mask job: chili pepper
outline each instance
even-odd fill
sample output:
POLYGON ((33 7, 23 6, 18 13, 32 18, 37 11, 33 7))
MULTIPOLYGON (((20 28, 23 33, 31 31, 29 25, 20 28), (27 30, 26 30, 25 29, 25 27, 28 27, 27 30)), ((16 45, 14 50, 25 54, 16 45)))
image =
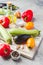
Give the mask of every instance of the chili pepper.
POLYGON ((4 57, 8 57, 10 55, 11 49, 9 45, 7 44, 0 44, 0 56, 4 57))
POLYGON ((22 17, 25 22, 28 22, 32 20, 33 16, 33 11, 32 10, 28 10, 24 12, 23 11, 22 17))

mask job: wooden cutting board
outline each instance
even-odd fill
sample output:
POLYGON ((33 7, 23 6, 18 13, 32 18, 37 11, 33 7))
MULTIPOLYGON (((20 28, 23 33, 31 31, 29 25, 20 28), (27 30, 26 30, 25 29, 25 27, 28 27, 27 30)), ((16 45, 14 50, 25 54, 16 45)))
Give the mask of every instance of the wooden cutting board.
POLYGON ((35 39, 36 47, 35 48, 30 50, 30 49, 25 46, 27 45, 24 45, 24 49, 21 49, 21 48, 18 50, 16 48, 17 45, 15 44, 11 45, 11 49, 13 50, 17 50, 19 52, 20 52, 21 55, 27 58, 32 59, 34 58, 39 47, 41 43, 42 39, 42 37, 36 37, 35 39))
MULTIPOLYGON (((15 50, 13 51, 17 50, 21 55, 27 58, 32 59, 34 58, 39 47, 41 43, 42 39, 41 35, 40 37, 36 37, 35 39, 36 47, 35 48, 30 50, 30 49, 25 46, 27 45, 24 45, 24 49, 21 49, 21 47, 18 51, 16 48, 17 46, 18 45, 13 42, 15 41, 11 42, 14 44, 10 45, 12 50, 15 50)), ((0 39, 0 44, 3 43, 5 43, 1 40, 0 39)))

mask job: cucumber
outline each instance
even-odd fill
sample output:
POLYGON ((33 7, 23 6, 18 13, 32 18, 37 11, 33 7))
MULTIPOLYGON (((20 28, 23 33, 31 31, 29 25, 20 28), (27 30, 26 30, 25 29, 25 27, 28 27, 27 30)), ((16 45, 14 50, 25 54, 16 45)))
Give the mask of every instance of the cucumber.
POLYGON ((37 36, 41 33, 40 32, 39 30, 27 30, 19 28, 12 28, 14 29, 9 29, 9 32, 12 36, 24 34, 28 34, 33 36, 37 36))
POLYGON ((10 44, 12 43, 12 38, 5 28, 0 24, 0 33, 4 41, 10 44))

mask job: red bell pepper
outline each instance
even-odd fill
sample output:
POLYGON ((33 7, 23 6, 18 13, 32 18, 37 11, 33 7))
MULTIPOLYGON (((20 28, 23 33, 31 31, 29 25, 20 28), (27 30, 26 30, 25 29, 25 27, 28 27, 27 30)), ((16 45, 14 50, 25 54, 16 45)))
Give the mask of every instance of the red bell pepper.
POLYGON ((10 21, 8 17, 3 17, 0 21, 0 23, 3 27, 8 28, 10 23, 10 21))
POLYGON ((10 55, 11 49, 9 45, 7 44, 0 44, 0 56, 4 57, 8 57, 10 55))
POLYGON ((32 20, 33 16, 33 11, 32 10, 28 10, 24 12, 23 11, 22 17, 25 22, 30 22, 32 20))

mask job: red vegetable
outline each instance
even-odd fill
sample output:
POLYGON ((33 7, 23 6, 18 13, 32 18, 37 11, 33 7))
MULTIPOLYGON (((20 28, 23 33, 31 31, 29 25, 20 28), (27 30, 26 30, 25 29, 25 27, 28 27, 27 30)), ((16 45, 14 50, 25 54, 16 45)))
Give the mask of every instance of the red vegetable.
POLYGON ((0 23, 1 25, 2 21, 0 18, 0 23))
POLYGON ((9 45, 7 44, 0 44, 0 56, 4 57, 8 57, 10 55, 11 49, 9 45))
POLYGON ((33 11, 32 10, 28 10, 24 12, 23 11, 22 17, 25 22, 28 22, 32 20, 33 16, 33 11))
POLYGON ((8 17, 3 17, 0 21, 0 23, 3 27, 8 28, 10 23, 10 21, 8 17))

